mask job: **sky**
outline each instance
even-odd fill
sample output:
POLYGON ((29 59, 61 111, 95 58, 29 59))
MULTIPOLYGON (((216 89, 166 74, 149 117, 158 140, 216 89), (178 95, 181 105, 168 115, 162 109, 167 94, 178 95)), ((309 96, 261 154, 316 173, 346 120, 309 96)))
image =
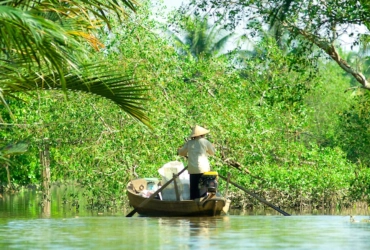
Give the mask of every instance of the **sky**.
POLYGON ((174 8, 181 6, 182 1, 183 2, 187 2, 188 1, 178 0, 163 0, 164 4, 169 8, 172 8, 176 7, 174 8))
MULTIPOLYGON (((170 11, 171 9, 180 7, 183 2, 187 3, 190 0, 162 0, 165 6, 167 6, 168 10, 166 11, 170 11)), ((347 35, 345 33, 342 37, 341 35, 340 41, 342 45, 347 51, 351 50, 351 47, 350 47, 353 41, 353 38, 351 38, 347 35)), ((359 49, 357 47, 353 49, 355 50, 355 51, 359 49)))

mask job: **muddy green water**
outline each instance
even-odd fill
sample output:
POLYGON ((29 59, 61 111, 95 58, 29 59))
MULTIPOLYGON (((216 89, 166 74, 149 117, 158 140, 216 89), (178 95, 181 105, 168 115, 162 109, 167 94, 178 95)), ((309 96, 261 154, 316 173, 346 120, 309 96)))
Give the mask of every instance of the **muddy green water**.
POLYGON ((233 211, 231 215, 213 218, 173 218, 159 217, 151 218, 135 216, 130 218, 125 217, 128 211, 103 212, 91 211, 81 208, 77 212, 74 206, 64 204, 58 195, 53 195, 50 213, 45 214, 38 204, 41 195, 32 191, 0 198, 0 249, 146 249, 326 249, 370 249, 370 225, 367 221, 370 217, 367 211, 348 211, 336 214, 303 214, 295 213, 291 216, 285 217, 270 211, 264 213, 233 211), (354 215, 355 222, 350 222, 350 215, 354 215))

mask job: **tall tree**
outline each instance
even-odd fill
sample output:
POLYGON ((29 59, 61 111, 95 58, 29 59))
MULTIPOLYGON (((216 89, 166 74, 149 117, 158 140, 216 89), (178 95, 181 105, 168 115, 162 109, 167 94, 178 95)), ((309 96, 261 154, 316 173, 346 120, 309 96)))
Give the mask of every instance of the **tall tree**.
POLYGON ((172 32, 170 32, 175 41, 175 42, 181 53, 185 54, 190 53, 193 57, 197 58, 204 57, 208 58, 213 56, 217 56, 222 54, 223 50, 229 41, 235 34, 231 32, 228 32, 224 29, 217 23, 211 25, 207 17, 208 16, 185 16, 180 24, 181 30, 179 36, 172 32))
POLYGON ((38 90, 51 90, 56 89, 89 92, 110 99, 130 115, 147 124, 148 119, 142 106, 142 101, 146 99, 143 94, 147 87, 143 84, 138 83, 134 77, 134 72, 127 72, 119 63, 115 64, 109 62, 101 55, 96 54, 104 46, 97 37, 97 31, 102 28, 110 28, 113 13, 121 22, 137 9, 135 0, 104 0, 83 1, 79 0, 61 1, 50 0, 40 1, 21 0, 13 1, 1 1, 0 9, 0 100, 8 109, 6 98, 17 97, 14 93, 38 90))

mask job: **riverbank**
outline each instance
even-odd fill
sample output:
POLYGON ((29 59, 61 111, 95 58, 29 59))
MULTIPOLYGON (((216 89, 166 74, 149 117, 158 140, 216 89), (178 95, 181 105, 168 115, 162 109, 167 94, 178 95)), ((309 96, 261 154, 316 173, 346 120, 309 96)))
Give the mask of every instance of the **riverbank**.
MULTIPOLYGON (((354 214, 369 215, 369 204, 363 201, 352 202, 344 195, 343 191, 339 192, 327 200, 321 200, 321 201, 305 199, 299 196, 295 197, 287 194, 271 190, 272 191, 255 192, 256 195, 292 214, 315 214, 338 215, 354 214), (342 196, 337 195, 342 194, 342 196)), ((61 212, 64 211, 71 211, 78 212, 82 211, 95 214, 116 213, 124 213, 133 209, 129 206, 127 197, 123 191, 121 196, 116 198, 104 198, 103 194, 95 198, 79 185, 66 185, 58 183, 54 183, 51 187, 51 208, 61 212)), ((36 214, 43 209, 43 193, 40 187, 36 185, 31 185, 27 186, 18 186, 16 190, 12 190, 2 187, 0 195, 0 203, 4 210, 16 208, 23 209, 26 207, 36 214)), ((231 201, 230 213, 233 214, 280 214, 251 196, 241 191, 233 191, 228 193, 231 201)))

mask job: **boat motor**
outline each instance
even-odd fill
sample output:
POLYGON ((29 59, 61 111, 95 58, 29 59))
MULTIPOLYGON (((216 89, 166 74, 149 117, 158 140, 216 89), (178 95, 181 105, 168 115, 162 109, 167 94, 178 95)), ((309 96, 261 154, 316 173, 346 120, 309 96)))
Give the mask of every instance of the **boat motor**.
POLYGON ((200 179, 199 186, 201 193, 209 192, 214 193, 216 193, 218 185, 217 178, 218 180, 218 173, 214 171, 209 171, 211 172, 205 172, 200 179))

